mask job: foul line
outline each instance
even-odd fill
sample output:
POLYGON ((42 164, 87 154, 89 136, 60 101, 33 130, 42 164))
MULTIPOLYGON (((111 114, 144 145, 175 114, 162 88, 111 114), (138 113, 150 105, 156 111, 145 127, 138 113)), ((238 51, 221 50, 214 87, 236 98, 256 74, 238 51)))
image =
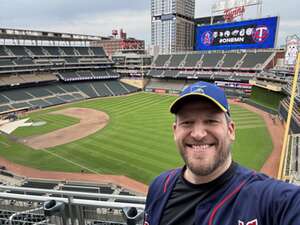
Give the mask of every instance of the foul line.
POLYGON ((41 150, 47 153, 63 160, 79 167, 88 171, 99 175, 100 173, 94 170, 80 164, 65 158, 59 155, 47 150, 42 148, 43 149, 38 149, 41 150))

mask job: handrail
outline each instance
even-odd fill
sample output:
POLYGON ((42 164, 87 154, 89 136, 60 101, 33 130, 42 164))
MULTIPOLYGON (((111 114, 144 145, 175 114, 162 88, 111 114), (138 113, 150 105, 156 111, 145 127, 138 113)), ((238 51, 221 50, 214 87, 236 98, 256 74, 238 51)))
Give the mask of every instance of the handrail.
MULTIPOLYGON (((111 198, 121 200, 137 201, 138 202, 145 203, 147 197, 135 196, 122 195, 110 194, 93 193, 81 192, 72 191, 58 190, 44 189, 38 188, 34 188, 18 187, 10 186, 0 185, 0 190, 12 190, 19 191, 36 193, 49 194, 60 194, 65 196, 69 196, 74 197, 72 196, 85 197, 105 198, 109 199, 111 198)), ((4 193, 7 194, 9 193, 4 193)))

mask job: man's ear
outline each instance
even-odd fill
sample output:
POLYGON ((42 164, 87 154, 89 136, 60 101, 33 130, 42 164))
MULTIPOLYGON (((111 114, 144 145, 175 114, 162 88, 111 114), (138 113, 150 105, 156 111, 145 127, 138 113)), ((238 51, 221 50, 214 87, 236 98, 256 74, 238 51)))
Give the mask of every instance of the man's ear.
POLYGON ((228 124, 228 130, 231 142, 232 141, 236 140, 235 139, 235 123, 232 121, 231 120, 228 124))
POLYGON ((177 126, 176 122, 174 122, 172 126, 173 133, 173 137, 176 142, 176 135, 175 134, 177 126))

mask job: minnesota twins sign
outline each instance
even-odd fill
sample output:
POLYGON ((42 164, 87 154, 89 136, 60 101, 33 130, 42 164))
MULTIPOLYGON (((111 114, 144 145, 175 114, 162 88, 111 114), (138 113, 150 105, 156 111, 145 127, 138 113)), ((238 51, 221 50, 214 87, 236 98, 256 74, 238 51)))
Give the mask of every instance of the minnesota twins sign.
POLYGON ((204 26, 200 26, 196 28, 196 41, 195 50, 220 50, 237 49, 260 48, 274 48, 276 36, 278 17, 272 17, 268 18, 229 23, 212 25, 204 26))

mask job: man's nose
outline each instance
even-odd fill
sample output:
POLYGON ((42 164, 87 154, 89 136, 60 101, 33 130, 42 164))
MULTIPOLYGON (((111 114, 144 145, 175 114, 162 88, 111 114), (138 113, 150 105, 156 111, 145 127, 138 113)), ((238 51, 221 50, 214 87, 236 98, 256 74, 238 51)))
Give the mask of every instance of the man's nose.
POLYGON ((191 132, 191 136, 195 139, 199 140, 201 139, 207 135, 207 132, 204 125, 203 127, 203 124, 197 123, 196 124, 195 123, 191 132))

